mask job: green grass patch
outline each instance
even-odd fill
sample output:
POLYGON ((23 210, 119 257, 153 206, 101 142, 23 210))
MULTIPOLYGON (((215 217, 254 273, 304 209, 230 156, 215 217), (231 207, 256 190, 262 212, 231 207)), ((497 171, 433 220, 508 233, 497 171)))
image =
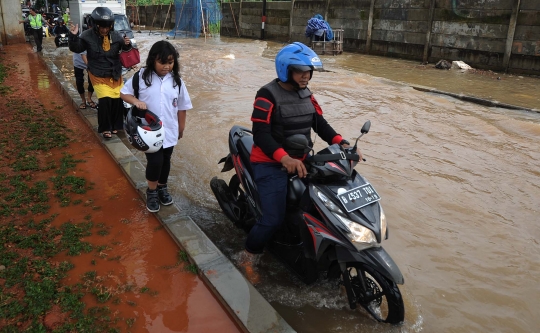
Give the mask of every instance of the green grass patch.
MULTIPOLYGON (((0 234, 0 263, 3 267, 0 274, 0 332, 48 332, 43 323, 45 315, 55 306, 59 306, 62 312, 67 313, 67 320, 58 327, 53 332, 120 332, 117 324, 135 323, 135 319, 114 318, 108 305, 119 303, 118 291, 105 288, 97 273, 101 260, 91 260, 96 270, 86 272, 72 285, 66 284, 65 279, 74 266, 70 261, 56 262, 54 257, 62 253, 73 257, 94 251, 96 247, 84 239, 93 234, 106 236, 109 232, 104 223, 95 225, 89 213, 82 220, 58 221, 60 215, 50 213, 52 201, 59 200, 61 206, 76 204, 98 210, 92 199, 87 197, 87 192, 94 186, 83 177, 76 177, 73 172, 78 164, 86 162, 69 154, 59 154, 69 143, 69 131, 56 116, 57 110, 63 108, 59 104, 52 110, 46 110, 43 105, 32 101, 35 97, 29 96, 28 101, 7 96, 0 99, 1 108, 10 112, 1 114, 7 127, 0 137, 0 234), (84 295, 93 295, 101 306, 88 308, 83 301, 84 295)), ((12 69, 4 63, 0 54, 0 94, 7 94, 11 89, 4 85, 12 69)), ((103 250, 114 250, 110 246, 104 245, 103 250)), ((119 291, 129 292, 128 288, 119 291)))
MULTIPOLYGON (((114 325, 123 318, 114 319, 107 305, 88 309, 82 299, 86 293, 93 294, 99 304, 112 302, 113 292, 101 284, 101 279, 95 270, 84 273, 80 278, 80 282, 73 285, 64 285, 61 281, 74 266, 69 262, 53 263, 50 259, 55 255, 64 251, 70 255, 77 255, 83 252, 91 252, 94 246, 81 240, 94 230, 92 221, 77 223, 65 222, 58 228, 50 224, 58 217, 56 215, 40 221, 29 219, 24 227, 18 226, 13 223, 0 224, 0 241, 4 246, 0 247, 0 264, 7 267, 0 272, 0 277, 4 282, 0 289, 0 319, 7 323, 2 327, 1 332, 20 332, 18 323, 30 322, 27 332, 46 332, 42 322, 43 317, 56 303, 64 312, 69 313, 69 320, 53 332, 121 332, 114 325), (22 297, 8 291, 14 289, 23 290, 22 297), (24 249, 31 249, 32 256, 22 255, 24 249)), ((127 292, 131 288, 125 288, 127 292)), ((117 296, 114 301, 118 302, 117 296)))
MULTIPOLYGON (((59 200, 62 206, 67 206, 71 203, 73 194, 84 194, 91 188, 87 183, 86 179, 82 177, 79 177, 68 174, 69 170, 76 168, 77 163, 84 162, 83 160, 75 160, 71 154, 64 154, 60 161, 60 166, 56 172, 58 176, 52 177, 51 180, 53 184, 53 187, 56 191, 55 195, 59 200)), ((76 199, 77 203, 81 203, 82 199, 76 199)))
POLYGON ((187 264, 184 269, 194 274, 198 274, 198 267, 194 264, 190 263, 189 258, 187 252, 180 250, 177 255, 179 260, 187 264))

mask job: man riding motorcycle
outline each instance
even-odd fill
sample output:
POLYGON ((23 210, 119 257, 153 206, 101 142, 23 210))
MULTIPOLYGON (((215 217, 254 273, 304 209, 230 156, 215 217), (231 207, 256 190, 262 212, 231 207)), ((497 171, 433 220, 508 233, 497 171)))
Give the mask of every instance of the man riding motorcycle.
POLYGON ((283 47, 276 56, 275 63, 278 78, 262 87, 256 94, 252 116, 254 145, 252 149, 251 162, 254 178, 260 197, 262 209, 262 217, 258 220, 249 233, 245 245, 246 254, 243 266, 247 274, 252 270, 251 264, 255 258, 254 254, 262 253, 265 246, 282 223, 285 216, 288 173, 297 173, 300 178, 306 177, 307 171, 302 161, 305 156, 298 156, 283 149, 283 143, 287 137, 296 134, 304 134, 312 146, 311 133, 312 128, 328 145, 338 143, 348 148, 349 143, 329 125, 323 116, 323 111, 307 86, 315 69, 322 70, 322 63, 315 52, 302 43, 296 42, 283 47))
POLYGON ((68 37, 69 30, 65 24, 63 18, 62 20, 61 18, 57 20, 57 25, 54 27, 53 32, 54 36, 55 34, 55 43, 56 47, 60 47, 60 42, 61 34, 65 34, 64 37, 68 37))

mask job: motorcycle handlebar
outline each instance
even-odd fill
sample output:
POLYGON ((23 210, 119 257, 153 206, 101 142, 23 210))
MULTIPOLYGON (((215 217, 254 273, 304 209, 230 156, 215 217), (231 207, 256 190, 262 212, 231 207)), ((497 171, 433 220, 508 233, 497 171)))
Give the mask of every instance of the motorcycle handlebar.
MULTIPOLYGON (((342 148, 346 151, 348 150, 350 154, 357 154, 356 150, 357 148, 356 144, 354 147, 344 148, 342 148)), ((366 160, 365 158, 361 158, 363 159, 361 160, 365 162, 366 160)))
MULTIPOLYGON (((353 147, 348 147, 350 148, 343 148, 347 154, 352 155, 358 155, 353 147)), ((309 178, 311 176, 315 176, 318 172, 315 168, 314 171, 309 171, 308 169, 307 178, 309 178)), ((309 156, 303 161, 306 166, 315 161, 309 160, 311 159, 309 158, 313 156, 309 156)), ((287 170, 285 167, 281 167, 281 171, 287 172, 287 170)), ((364 158, 361 160, 365 162, 367 160, 364 158)), ((350 159, 353 160, 358 160, 356 159, 350 159)), ((329 161, 331 160, 327 160, 325 161, 329 161)), ((320 162, 322 161, 317 161, 320 162)))

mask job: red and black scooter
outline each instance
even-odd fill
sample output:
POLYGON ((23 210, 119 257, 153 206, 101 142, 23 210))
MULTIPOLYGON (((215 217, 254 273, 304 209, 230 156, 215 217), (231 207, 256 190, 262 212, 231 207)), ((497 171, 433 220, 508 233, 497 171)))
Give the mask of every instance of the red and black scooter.
MULTIPOLYGON (((305 283, 312 283, 321 276, 338 281, 345 288, 351 310, 360 305, 379 321, 396 324, 404 321, 404 305, 401 293, 397 285, 405 282, 398 267, 381 245, 382 241, 388 237, 388 229, 385 215, 380 204, 380 197, 370 183, 354 169, 360 158, 356 151, 358 139, 370 129, 370 121, 366 121, 353 148, 344 148, 337 144, 332 145, 305 159, 305 164, 309 174, 304 180, 290 174, 287 198, 287 211, 285 221, 268 246, 268 250, 275 255, 305 283)), ((254 137, 249 129, 234 125, 229 134, 229 154, 218 162, 225 163, 222 172, 226 172, 234 168, 236 172, 228 183, 215 177, 211 180, 210 185, 224 214, 237 226, 248 232, 261 214, 259 196, 253 178, 249 159, 254 137)), ((288 138, 284 144, 287 151, 294 150, 304 154, 311 151, 306 136, 295 135, 288 138)))

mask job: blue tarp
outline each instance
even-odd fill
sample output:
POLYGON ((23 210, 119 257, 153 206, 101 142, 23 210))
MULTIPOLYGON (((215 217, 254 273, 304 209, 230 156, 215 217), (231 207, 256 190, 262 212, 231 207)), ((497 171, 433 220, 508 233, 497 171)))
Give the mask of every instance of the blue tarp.
POLYGON ((322 31, 326 32, 326 40, 332 40, 334 36, 333 37, 333 32, 330 26, 323 18, 320 14, 315 15, 315 16, 308 20, 306 29, 305 36, 310 38, 314 35, 319 36, 322 31))
POLYGON ((221 21, 222 17, 219 1, 217 0, 175 0, 175 6, 176 12, 175 20, 176 24, 174 29, 167 33, 167 36, 171 37, 177 34, 188 33, 198 39, 200 33, 203 31, 203 17, 204 15, 205 25, 219 25, 221 21))

